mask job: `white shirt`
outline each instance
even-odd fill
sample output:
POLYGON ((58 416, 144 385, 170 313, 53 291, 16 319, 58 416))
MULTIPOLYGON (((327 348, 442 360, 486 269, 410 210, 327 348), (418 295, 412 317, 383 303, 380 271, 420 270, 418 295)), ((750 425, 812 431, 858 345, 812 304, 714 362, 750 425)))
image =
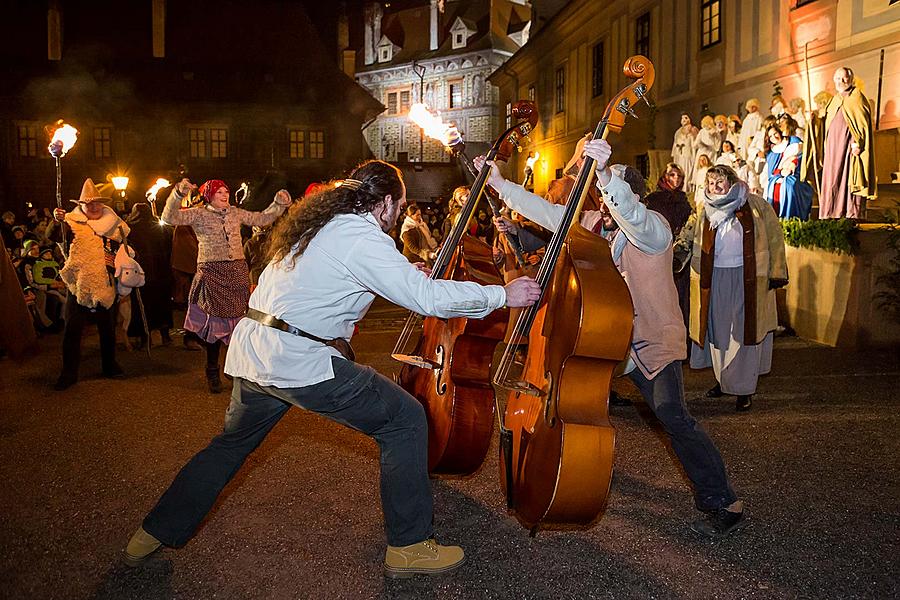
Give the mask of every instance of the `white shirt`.
POLYGON ((714 267, 730 268, 735 267, 743 266, 743 228, 739 221, 734 216, 722 222, 715 231, 714 267))
MULTIPOLYGON (((383 232, 375 217, 371 213, 363 215, 345 214, 336 216, 320 230, 290 270, 291 257, 266 267, 249 301, 250 307, 274 316, 308 333, 326 339, 351 338, 355 324, 363 318, 377 294, 400 306, 427 316, 481 318, 506 304, 506 295, 503 286, 482 286, 475 283, 431 279, 415 267, 397 250, 393 239, 383 232)), ((275 329, 245 318, 234 328, 225 366, 225 373, 261 384, 282 388, 303 387, 334 378, 331 357, 341 357, 336 350, 321 343, 275 329)))

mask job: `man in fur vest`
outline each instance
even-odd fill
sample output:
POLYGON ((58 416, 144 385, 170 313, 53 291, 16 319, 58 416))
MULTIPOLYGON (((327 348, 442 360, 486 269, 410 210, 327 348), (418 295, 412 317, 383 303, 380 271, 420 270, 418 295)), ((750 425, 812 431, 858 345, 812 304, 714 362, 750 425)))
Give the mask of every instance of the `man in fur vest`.
POLYGON ((68 257, 60 274, 69 291, 64 313, 66 322, 63 343, 63 369, 53 389, 60 391, 68 388, 78 381, 82 331, 86 321, 95 321, 99 333, 103 376, 110 378, 120 378, 125 375, 115 359, 115 325, 117 297, 114 274, 114 258, 120 244, 129 232, 129 228, 107 204, 112 200, 101 195, 89 177, 84 184, 76 207, 68 214, 61 208, 55 209, 54 218, 66 223, 71 231, 72 239, 68 257))

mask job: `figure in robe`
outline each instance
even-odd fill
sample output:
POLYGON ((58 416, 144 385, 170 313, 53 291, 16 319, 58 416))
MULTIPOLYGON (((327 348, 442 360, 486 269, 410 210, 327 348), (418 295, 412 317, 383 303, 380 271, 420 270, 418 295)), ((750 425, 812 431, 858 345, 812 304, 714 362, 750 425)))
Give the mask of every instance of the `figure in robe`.
POLYGON ((691 117, 686 113, 682 113, 681 118, 681 127, 675 131, 672 152, 672 162, 676 163, 681 169, 684 174, 684 182, 692 182, 695 160, 694 145, 694 141, 699 131, 692 123, 691 117))
POLYGON ((773 207, 779 218, 784 219, 797 217, 804 221, 809 219, 812 200, 812 188, 798 177, 802 150, 802 140, 796 136, 785 137, 777 126, 772 126, 767 130, 768 140, 768 151, 766 157, 767 184, 764 197, 773 207))
POLYGON ((876 198, 875 163, 871 109, 868 100, 854 83, 853 70, 847 67, 840 67, 835 71, 834 78, 837 94, 833 96, 826 109, 825 126, 824 157, 822 172, 822 186, 819 202, 819 218, 864 218, 865 200, 876 198))
POLYGON ((825 124, 826 108, 832 97, 831 93, 827 91, 821 91, 813 98, 817 109, 809 115, 804 141, 804 146, 807 150, 803 155, 801 167, 801 179, 811 184, 815 183, 816 190, 820 190, 820 177, 824 155, 825 124))
POLYGON ((763 117, 759 111, 760 105, 759 99, 751 98, 745 103, 745 107, 748 113, 744 118, 742 122, 737 148, 739 155, 745 160, 750 162, 754 155, 750 155, 750 145, 756 135, 762 127, 762 119, 763 117))
POLYGON ((710 164, 716 157, 721 144, 715 122, 712 116, 706 115, 701 120, 701 128, 698 134, 694 140, 694 152, 695 162, 701 154, 706 156, 710 164))

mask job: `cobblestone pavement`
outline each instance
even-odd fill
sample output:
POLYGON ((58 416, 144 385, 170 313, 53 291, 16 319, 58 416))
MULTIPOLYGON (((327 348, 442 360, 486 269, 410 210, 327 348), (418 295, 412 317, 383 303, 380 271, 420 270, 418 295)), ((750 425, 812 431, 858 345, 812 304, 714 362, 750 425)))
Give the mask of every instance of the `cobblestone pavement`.
MULTIPOLYGON (((42 339, 43 355, 23 365, 1 360, 0 488, 0 576, 4 597, 13 598, 511 598, 885 598, 900 596, 900 509, 899 362, 897 352, 847 352, 814 345, 795 338, 777 339, 774 372, 763 379, 750 413, 735 413, 732 399, 710 400, 702 394, 713 383, 710 372, 686 372, 687 397, 692 411, 720 446, 737 491, 746 501, 751 522, 740 534, 718 543, 699 538, 688 529, 694 514, 689 487, 651 414, 630 384, 619 380, 614 387, 636 403, 610 411, 618 433, 615 473, 606 514, 588 530, 548 531, 531 538, 506 511, 498 483, 496 438, 483 468, 470 478, 434 480, 435 521, 440 541, 464 545, 469 560, 459 572, 441 577, 391 581, 381 575, 384 542, 377 486, 377 450, 369 438, 309 413, 292 409, 227 488, 197 536, 182 549, 164 549, 142 568, 130 571, 118 561, 127 539, 180 467, 220 430, 229 395, 206 393, 202 355, 174 346, 119 355, 129 378, 113 382, 99 378, 97 336, 86 339, 81 382, 63 394, 50 390, 59 367, 60 335, 42 339)), ((387 374, 397 369, 388 356, 404 316, 400 310, 378 304, 353 341, 360 359, 387 374)))

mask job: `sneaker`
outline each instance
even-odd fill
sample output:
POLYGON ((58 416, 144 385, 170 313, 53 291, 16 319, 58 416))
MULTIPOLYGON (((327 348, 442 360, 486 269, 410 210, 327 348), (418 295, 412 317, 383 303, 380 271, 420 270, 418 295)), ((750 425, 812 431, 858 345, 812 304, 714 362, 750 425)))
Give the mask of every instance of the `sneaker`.
POLYGON ((384 564, 384 574, 390 578, 408 578, 418 574, 432 575, 450 572, 462 565, 465 559, 463 549, 457 546, 442 546, 436 543, 434 539, 429 539, 422 542, 402 547, 387 546, 384 564))
POLYGON ((752 400, 753 396, 752 395, 741 395, 737 396, 736 403, 736 412, 742 412, 749 411, 752 405, 752 400))
POLYGON ((743 510, 740 512, 731 512, 724 508, 721 508, 709 513, 703 518, 693 522, 691 526, 692 530, 705 536, 717 539, 723 538, 745 526, 747 523, 743 510))
POLYGON ((705 394, 707 398, 719 398, 725 395, 721 388, 720 384, 718 382, 714 387, 708 390, 705 394))
POLYGON ((134 534, 130 540, 123 554, 123 560, 125 564, 131 567, 136 567, 143 563, 148 557, 161 547, 161 542, 157 539, 148 533, 141 526, 134 534))

